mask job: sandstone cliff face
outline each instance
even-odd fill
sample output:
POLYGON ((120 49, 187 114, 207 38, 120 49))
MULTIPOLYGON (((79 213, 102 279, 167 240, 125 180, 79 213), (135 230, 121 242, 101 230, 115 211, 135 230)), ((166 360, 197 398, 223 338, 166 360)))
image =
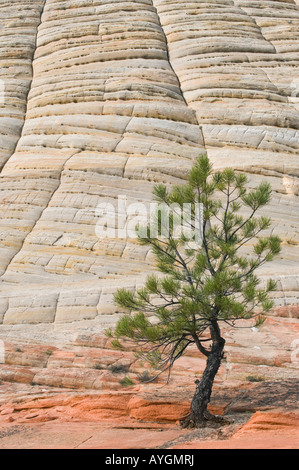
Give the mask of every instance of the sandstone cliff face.
MULTIPOLYGON (((95 227, 99 219, 97 208, 103 202, 114 203, 118 196, 126 196, 128 202, 150 202, 153 182, 180 182, 199 153, 207 153, 217 168, 231 166, 248 174, 252 187, 266 178, 273 186, 273 198, 268 212, 273 219, 275 231, 283 240, 283 250, 280 258, 260 273, 278 279, 278 289, 275 295, 277 307, 273 318, 286 332, 284 339, 278 338, 273 323, 269 323, 255 348, 264 347, 264 365, 275 366, 275 358, 269 351, 278 346, 277 366, 291 365, 287 377, 295 375, 290 357, 297 326, 296 317, 299 291, 298 144, 298 98, 299 8, 293 0, 277 1, 222 0, 218 1, 148 0, 133 1, 107 0, 56 0, 14 1, 0 4, 1 62, 0 76, 3 91, 0 105, 1 223, 0 268, 0 336, 6 341, 36 342, 58 346, 75 342, 79 331, 94 334, 115 321, 119 313, 112 301, 113 293, 121 284, 134 289, 153 268, 151 253, 131 240, 98 238, 95 227)), ((233 338, 231 358, 234 363, 244 363, 242 349, 251 339, 241 333, 233 338)), ((48 383, 44 370, 39 376, 40 383, 48 383)), ((35 368, 24 380, 30 382, 36 374, 35 368)), ((257 351, 252 349, 252 362, 257 351)))

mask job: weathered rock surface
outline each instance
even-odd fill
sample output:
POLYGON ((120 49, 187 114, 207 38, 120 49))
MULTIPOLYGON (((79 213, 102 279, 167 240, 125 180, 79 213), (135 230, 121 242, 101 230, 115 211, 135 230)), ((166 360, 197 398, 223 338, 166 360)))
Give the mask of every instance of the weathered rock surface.
POLYGON ((294 2, 224 0, 220 2, 186 2, 181 0, 99 1, 61 1, 19 2, 1 3, 0 14, 5 26, 4 42, 0 52, 4 65, 0 72, 5 91, 1 117, 3 164, 1 175, 1 283, 0 320, 6 325, 29 323, 63 323, 96 318, 117 312, 111 301, 112 293, 121 283, 134 289, 152 268, 152 260, 147 248, 138 246, 132 239, 98 238, 96 227, 100 218, 96 208, 102 203, 114 203, 119 195, 127 197, 127 202, 150 202, 153 181, 175 182, 180 180, 200 152, 207 152, 217 168, 230 165, 249 174, 252 186, 265 177, 272 183, 274 193, 269 213, 273 218, 276 233, 284 240, 282 256, 261 274, 268 276, 270 272, 279 281, 277 305, 292 305, 298 303, 298 75, 298 33, 299 11, 294 2))
POLYGON ((159 390, 147 386, 136 398, 136 389, 125 392, 86 393, 78 392, 71 395, 67 392, 62 393, 53 388, 50 394, 36 387, 26 388, 14 384, 6 388, 7 398, 11 394, 10 400, 0 404, 0 448, 98 448, 107 449, 172 448, 176 449, 213 448, 298 448, 298 413, 291 408, 297 400, 297 392, 294 381, 285 381, 277 387, 277 383, 254 384, 249 388, 222 389, 218 386, 215 391, 211 411, 226 415, 230 422, 220 429, 212 428, 191 431, 180 429, 178 421, 186 411, 190 402, 185 391, 167 389, 159 390), (262 402, 267 390, 267 406, 261 411, 256 411, 262 402), (283 410, 280 406, 280 399, 284 399, 283 410))
POLYGON ((14 151, 21 134, 27 107, 27 96, 30 89, 33 76, 32 69, 33 58, 36 47, 36 43, 37 29, 41 20, 41 13, 46 0, 38 0, 34 2, 30 0, 21 1, 15 0, 12 2, 1 2, 0 13, 1 34, 0 57, 1 64, 0 75, 0 170, 14 151))
MULTIPOLYGON (((262 329, 225 330, 226 358, 217 377, 218 388, 225 381, 229 389, 251 390, 255 381, 275 383, 274 389, 298 376, 299 249, 298 186, 299 8, 293 0, 277 1, 231 0, 186 2, 182 0, 48 0, 24 1, 14 0, 0 4, 0 170, 0 342, 4 355, 0 370, 1 412, 7 426, 14 426, 13 398, 58 390, 66 393, 64 405, 50 405, 51 414, 18 410, 19 420, 44 421, 57 418, 60 406, 78 410, 76 394, 95 394, 100 404, 93 403, 99 418, 107 417, 118 399, 120 418, 155 420, 167 416, 175 419, 189 405, 186 397, 148 403, 140 379, 145 369, 135 360, 132 349, 122 352, 112 351, 102 331, 114 323, 120 314, 112 300, 116 287, 137 288, 154 267, 151 253, 131 239, 114 236, 105 239, 99 234, 101 204, 109 203, 116 207, 118 197, 126 198, 127 203, 149 203, 154 182, 176 183, 182 181, 197 155, 206 152, 217 168, 229 166, 246 173, 253 187, 266 178, 273 187, 273 198, 267 213, 272 217, 275 231, 283 240, 283 249, 280 257, 261 271, 262 278, 274 277, 279 283, 274 296, 276 307, 262 329), (128 376, 133 383, 129 393, 123 391, 128 376)), ((169 387, 191 390, 189 385, 203 371, 204 361, 192 350, 175 364, 169 387)), ((222 395, 214 405, 215 409, 224 412, 232 400, 222 395)), ((91 420, 87 399, 85 415, 71 415, 77 419, 91 420)), ((255 412, 268 406, 261 399, 250 411, 255 412)), ((292 413, 293 405, 286 400, 285 405, 292 413)), ((171 431, 164 443, 177 435, 171 431)), ((107 225, 113 228, 113 213, 107 225)), ((20 431, 11 429, 12 437, 20 431)))

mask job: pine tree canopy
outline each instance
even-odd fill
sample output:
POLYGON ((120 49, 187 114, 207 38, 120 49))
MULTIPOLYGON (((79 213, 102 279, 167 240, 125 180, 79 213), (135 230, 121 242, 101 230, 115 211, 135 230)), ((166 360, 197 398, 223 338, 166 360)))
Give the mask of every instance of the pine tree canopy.
POLYGON ((235 327, 237 320, 255 318, 257 326, 263 322, 266 314, 273 306, 270 293, 277 287, 272 278, 262 287, 256 270, 279 254, 281 243, 279 238, 271 233, 271 219, 264 215, 257 216, 257 212, 269 203, 271 198, 271 188, 268 182, 263 182, 254 189, 248 189, 247 176, 230 168, 215 172, 207 156, 201 154, 191 170, 185 184, 169 188, 162 184, 155 185, 153 193, 154 199, 164 208, 155 214, 155 222, 160 230, 153 237, 151 221, 139 237, 140 244, 150 246, 157 262, 157 274, 148 275, 144 287, 135 292, 120 288, 115 295, 115 302, 126 311, 111 334, 118 340, 127 339, 134 341, 141 357, 145 358, 162 371, 171 368, 175 360, 179 358, 190 344, 196 344, 201 353, 208 357, 210 352, 211 326, 217 329, 220 321, 235 327), (182 214, 188 205, 190 218, 184 221, 182 214), (167 237, 163 228, 168 213, 167 237))

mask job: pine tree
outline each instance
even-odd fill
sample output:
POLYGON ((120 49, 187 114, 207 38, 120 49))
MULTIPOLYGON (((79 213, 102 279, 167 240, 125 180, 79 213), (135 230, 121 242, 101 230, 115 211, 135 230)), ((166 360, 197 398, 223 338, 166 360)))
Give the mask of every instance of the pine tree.
POLYGON ((110 333, 119 345, 119 340, 126 339, 134 342, 139 353, 161 372, 170 371, 174 363, 190 345, 195 345, 206 358, 206 367, 200 380, 196 380, 196 387, 188 417, 181 423, 185 427, 201 427, 214 417, 207 411, 214 380, 222 360, 225 343, 220 327, 222 323, 235 328, 237 320, 254 318, 257 326, 263 323, 266 314, 273 306, 270 293, 277 287, 271 278, 262 289, 256 270, 280 252, 280 239, 275 235, 261 236, 261 232, 270 230, 272 220, 264 215, 257 217, 257 211, 267 205, 271 198, 271 188, 268 182, 263 182, 255 189, 248 189, 247 176, 230 168, 214 172, 208 156, 200 156, 191 170, 186 183, 169 189, 160 183, 154 187, 154 199, 164 208, 177 208, 168 212, 167 236, 161 236, 166 216, 161 209, 155 215, 155 222, 159 229, 153 236, 152 220, 139 237, 140 243, 150 246, 155 256, 159 273, 147 277, 144 287, 134 293, 125 289, 119 289, 114 296, 115 302, 129 313, 124 314, 110 333), (190 210, 189 230, 183 230, 177 235, 177 223, 187 203, 190 210), (195 217, 201 211, 201 222, 195 217))

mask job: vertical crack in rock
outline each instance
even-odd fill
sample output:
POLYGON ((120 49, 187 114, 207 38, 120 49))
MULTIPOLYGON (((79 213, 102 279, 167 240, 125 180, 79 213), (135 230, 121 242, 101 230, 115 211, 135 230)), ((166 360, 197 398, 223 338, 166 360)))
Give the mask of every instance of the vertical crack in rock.
POLYGON ((4 323, 70 321, 84 317, 90 319, 111 309, 112 287, 105 290, 106 285, 119 285, 118 276, 125 273, 124 282, 135 285, 135 280, 152 268, 145 249, 130 240, 114 239, 99 239, 95 232, 98 204, 104 201, 114 203, 119 195, 128 196, 128 202, 150 202, 153 182, 158 181, 179 181, 203 147, 203 140, 192 110, 186 106, 177 79, 167 60, 165 40, 154 7, 147 2, 141 1, 133 5, 124 1, 111 4, 95 1, 91 4, 79 1, 75 8, 64 8, 63 4, 47 0, 38 36, 34 64, 34 77, 28 98, 26 119, 17 150, 7 164, 3 173, 3 183, 6 205, 3 221, 6 225, 2 245, 2 282, 6 289, 5 295, 15 297, 3 319, 4 323), (71 302, 76 303, 77 284, 85 283, 88 295, 83 292, 78 304, 69 309, 67 301, 56 303, 64 281, 72 276, 67 295, 71 302), (49 285, 49 300, 42 301, 42 292, 45 281, 49 285), (35 285, 30 298, 19 293, 28 285, 35 285), (103 287, 99 304, 94 303, 103 287), (12 285, 22 286, 18 294, 12 285), (174 163, 180 158, 180 167, 174 163))
MULTIPOLYGON (((277 51, 273 43, 266 38, 263 33, 262 29, 259 25, 254 17, 249 15, 244 7, 244 5, 242 1, 234 0, 234 3, 242 12, 253 20, 260 32, 261 36, 266 41, 272 46, 275 52, 276 55, 277 53, 277 51)), ((280 94, 279 90, 275 84, 270 78, 268 75, 265 67, 262 68, 264 69, 262 69, 266 76, 269 81, 273 86, 275 88, 278 95, 280 94)))
POLYGON ((155 0, 152 0, 152 4, 155 9, 161 29, 164 38, 166 49, 168 63, 177 79, 181 93, 181 95, 187 107, 188 105, 188 104, 184 96, 183 90, 182 90, 180 81, 179 77, 176 72, 172 65, 170 58, 169 48, 167 36, 166 35, 161 22, 158 11, 155 5, 155 0))
POLYGON ((0 281, 2 277, 5 277, 6 272, 10 264, 13 263, 14 259, 22 249, 24 245, 26 242, 27 238, 37 225, 41 219, 43 215, 45 210, 48 208, 52 198, 53 198, 55 194, 58 190, 61 184, 61 179, 62 179, 65 168, 69 160, 75 155, 81 152, 76 152, 68 157, 63 165, 60 175, 59 179, 57 181, 57 185, 53 189, 49 198, 45 203, 39 215, 34 222, 33 226, 31 228, 30 232, 25 237, 22 242, 20 247, 16 253, 14 255, 10 261, 6 269, 2 275, 0 277, 0 281))
MULTIPOLYGON (((33 68, 34 56, 37 46, 38 30, 40 25, 42 21, 42 17, 45 7, 47 0, 42 0, 42 2, 38 2, 38 4, 41 8, 40 10, 39 23, 36 27, 36 31, 34 41, 34 45, 32 53, 32 57, 30 58, 31 78, 30 84, 27 91, 25 95, 26 103, 23 124, 20 130, 20 136, 16 142, 14 148, 12 152, 12 158, 18 146, 18 142, 20 141, 25 123, 26 119, 28 103, 28 98, 30 93, 32 82, 34 78, 34 66, 33 68)), ((1 273, 0 279, 4 276, 7 269, 10 263, 13 262, 14 257, 20 252, 23 246, 26 239, 26 235, 23 240, 22 239, 20 245, 16 251, 8 262, 6 268, 2 274, 1 273)), ((42 210, 34 223, 34 226, 38 221, 42 215, 42 210)), ((2 169, 3 178, 5 179, 5 165, 2 169)), ((53 192, 56 190, 54 188, 53 192)))
POLYGON ((39 23, 36 28, 36 32, 35 37, 33 51, 31 59, 31 80, 27 92, 25 96, 26 103, 24 117, 23 124, 20 131, 20 135, 16 143, 12 152, 12 156, 14 154, 17 148, 18 144, 19 141, 22 135, 23 128, 25 123, 27 111, 29 93, 30 93, 32 83, 34 76, 33 61, 34 63, 34 55, 36 50, 37 44, 38 30, 40 25, 42 21, 42 17, 43 13, 46 3, 47 0, 41 0, 41 10, 40 14, 39 23))
POLYGON ((266 38, 263 34, 262 28, 259 26, 255 18, 254 17, 249 15, 246 10, 246 4, 241 0, 242 1, 236 0, 233 1, 233 2, 236 7, 237 7, 255 23, 257 27, 260 31, 260 33, 264 40, 268 42, 273 48, 276 54, 277 52, 277 51, 273 43, 266 38), (245 9, 244 7, 245 5, 245 9))
MULTIPOLYGON (((188 104, 185 98, 184 93, 182 89, 180 79, 173 66, 171 62, 171 60, 169 51, 169 47, 167 35, 166 35, 161 22, 157 8, 155 6, 155 0, 152 0, 152 3, 156 11, 161 29, 162 30, 165 41, 166 48, 167 54, 167 59, 170 66, 174 74, 177 78, 182 97, 187 107, 188 107, 188 104)), ((197 118, 194 110, 194 117, 200 129, 202 134, 203 143, 203 147, 205 150, 205 141, 203 131, 197 118)))
POLYGON ((33 77, 33 69, 32 65, 36 46, 36 41, 38 29, 46 0, 37 0, 34 5, 29 1, 21 2, 18 0, 13 0, 13 5, 9 6, 7 2, 0 6, 0 20, 5 30, 5 34, 1 40, 2 44, 0 47, 1 69, 0 74, 0 173, 11 155, 14 153, 21 135, 25 120, 28 97, 33 77))

